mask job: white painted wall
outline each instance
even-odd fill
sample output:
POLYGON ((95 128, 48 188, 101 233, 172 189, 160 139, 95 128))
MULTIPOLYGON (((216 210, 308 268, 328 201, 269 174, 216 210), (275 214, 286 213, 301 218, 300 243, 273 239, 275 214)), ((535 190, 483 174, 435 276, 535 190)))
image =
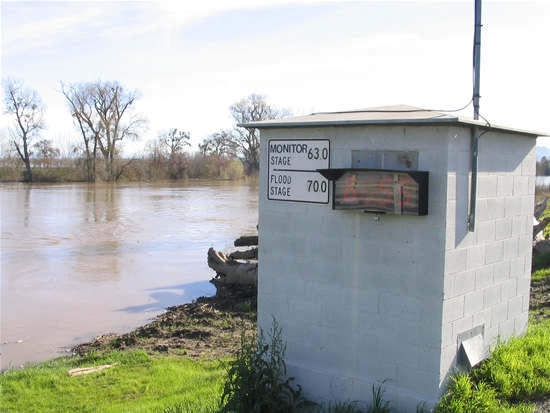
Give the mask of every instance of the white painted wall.
MULTIPOLYGON (((443 312, 441 365, 440 369, 442 386, 456 365, 457 335, 463 331, 479 326, 484 326, 486 344, 493 347, 498 337, 504 338, 524 333, 527 327, 529 302, 536 159, 535 140, 510 134, 489 132, 481 137, 480 144, 478 196, 475 233, 467 233, 464 229, 462 211, 468 208, 463 203, 468 182, 468 170, 459 162, 455 162, 455 151, 449 151, 448 198, 449 206, 448 210, 443 312), (450 189, 457 188, 454 195, 450 189)), ((466 130, 459 138, 459 147, 469 147, 469 136, 466 130)))
POLYGON ((377 386, 384 380, 385 397, 399 411, 415 411, 418 403, 434 404, 442 394, 449 371, 456 364, 456 335, 483 322, 488 341, 524 331, 527 323, 531 245, 528 237, 532 220, 535 166, 535 139, 488 132, 481 140, 478 221, 475 233, 468 233, 467 222, 469 198, 470 130, 456 126, 396 126, 272 129, 262 130, 262 159, 260 177, 258 319, 261 327, 268 332, 274 316, 281 326, 283 338, 287 343, 287 366, 307 395, 316 400, 371 400, 373 384, 377 386), (384 215, 376 222, 373 214, 333 210, 329 205, 267 200, 267 144, 270 139, 331 139, 331 168, 350 168, 352 149, 419 151, 419 170, 430 171, 429 210, 427 217, 384 215))

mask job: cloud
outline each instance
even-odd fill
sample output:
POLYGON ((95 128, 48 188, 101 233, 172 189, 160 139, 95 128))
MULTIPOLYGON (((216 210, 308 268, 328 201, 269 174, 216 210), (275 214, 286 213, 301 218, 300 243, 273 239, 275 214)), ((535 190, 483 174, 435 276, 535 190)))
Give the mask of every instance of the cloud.
MULTIPOLYGON (((151 120, 151 136, 158 128, 175 127, 190 131, 194 139, 199 139, 219 129, 232 126, 227 111, 230 103, 251 93, 267 94, 277 106, 319 111, 349 109, 395 103, 449 109, 464 105, 471 96, 471 48, 473 36, 473 1, 404 1, 240 0, 228 1, 203 0, 195 2, 180 1, 42 2, 2 2, 2 21, 3 73, 20 77, 43 95, 52 114, 61 97, 57 91, 59 79, 70 82, 116 79, 127 87, 141 89, 144 97, 140 104, 151 120)), ((511 119, 510 110, 523 111, 522 117, 529 116, 535 129, 548 129, 546 117, 540 115, 548 104, 541 101, 549 85, 542 71, 548 67, 546 54, 539 52, 550 30, 543 23, 547 8, 532 2, 512 3, 485 1, 482 55, 482 111, 499 123, 491 113, 499 112, 511 119), (530 76, 515 75, 527 69, 530 76), (518 95, 524 104, 517 105, 518 95)))
POLYGON ((24 53, 30 50, 50 47, 66 38, 78 36, 82 31, 82 27, 87 27, 92 22, 99 21, 101 16, 105 14, 106 6, 96 5, 89 7, 84 6, 76 7, 70 3, 65 3, 63 8, 44 7, 49 3, 14 3, 2 3, 2 53, 3 57, 18 53, 24 53))

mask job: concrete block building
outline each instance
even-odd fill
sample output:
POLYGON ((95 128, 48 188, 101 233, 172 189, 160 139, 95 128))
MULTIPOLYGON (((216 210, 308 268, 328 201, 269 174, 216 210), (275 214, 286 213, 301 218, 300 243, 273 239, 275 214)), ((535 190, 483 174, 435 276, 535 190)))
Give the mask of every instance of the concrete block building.
POLYGON ((261 130, 261 168, 260 173, 258 315, 259 325, 268 332, 274 316, 282 328, 282 337, 287 343, 286 363, 290 374, 303 388, 306 396, 318 401, 351 400, 371 401, 373 385, 385 389, 384 397, 396 411, 415 412, 418 405, 433 406, 444 392, 450 375, 458 367, 481 360, 497 339, 525 333, 528 321, 537 133, 495 126, 451 115, 402 105, 364 110, 321 114, 245 124, 261 130), (334 208, 335 185, 317 171, 322 169, 351 169, 428 172, 427 214, 375 213, 334 208), (472 192, 472 130, 476 126, 480 132, 476 189, 472 192), (469 221, 473 211, 476 225, 469 221))

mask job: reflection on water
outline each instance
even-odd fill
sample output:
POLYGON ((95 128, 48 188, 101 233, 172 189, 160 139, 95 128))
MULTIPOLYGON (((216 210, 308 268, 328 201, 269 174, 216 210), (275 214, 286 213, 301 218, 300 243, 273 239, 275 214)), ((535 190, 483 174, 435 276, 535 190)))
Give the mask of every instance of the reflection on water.
POLYGON ((256 233, 258 194, 257 182, 237 183, 232 182, 200 181, 187 183, 161 183, 36 185, 8 184, 0 186, 2 212, 1 317, 2 368, 13 367, 30 360, 43 360, 76 343, 110 331, 123 332, 142 324, 169 306, 188 302, 201 295, 213 295, 214 289, 208 282, 213 274, 206 264, 206 253, 210 246, 222 250, 228 249, 239 235, 256 233))

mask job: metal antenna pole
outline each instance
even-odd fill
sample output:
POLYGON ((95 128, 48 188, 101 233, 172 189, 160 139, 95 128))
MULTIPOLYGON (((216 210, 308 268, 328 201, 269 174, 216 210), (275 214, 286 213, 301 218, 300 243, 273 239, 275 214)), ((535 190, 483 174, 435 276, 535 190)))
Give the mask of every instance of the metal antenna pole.
POLYGON ((481 35, 481 29, 482 25, 481 22, 482 0, 475 0, 475 23, 474 46, 474 91, 473 95, 474 115, 474 119, 477 120, 479 119, 479 110, 480 88, 480 63, 481 35))
MULTIPOLYGON (((481 31, 481 20, 482 0, 475 0, 475 22, 474 45, 474 81, 473 94, 474 120, 479 120, 480 80, 480 63, 481 31)), ((470 205, 470 212, 468 218, 468 230, 471 232, 475 231, 476 206, 477 196, 478 161, 480 131, 478 126, 474 126, 472 133, 472 171, 471 182, 470 205)))

